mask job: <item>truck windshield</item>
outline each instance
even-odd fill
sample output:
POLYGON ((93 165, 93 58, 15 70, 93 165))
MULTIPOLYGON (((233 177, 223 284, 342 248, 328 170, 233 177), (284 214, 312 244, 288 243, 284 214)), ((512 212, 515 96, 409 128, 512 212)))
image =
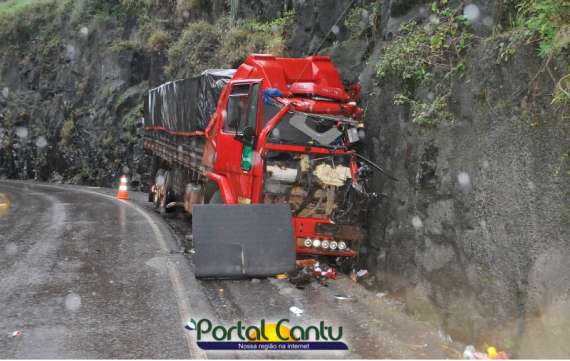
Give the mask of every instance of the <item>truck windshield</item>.
POLYGON ((283 116, 282 120, 277 125, 270 133, 268 140, 271 143, 291 144, 321 146, 329 147, 342 145, 342 137, 343 132, 337 128, 337 120, 313 114, 294 112, 289 112, 283 116))

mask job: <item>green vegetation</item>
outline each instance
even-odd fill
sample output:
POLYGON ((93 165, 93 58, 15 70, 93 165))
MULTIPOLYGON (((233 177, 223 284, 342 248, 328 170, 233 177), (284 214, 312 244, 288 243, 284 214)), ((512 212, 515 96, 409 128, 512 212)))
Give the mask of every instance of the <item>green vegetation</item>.
POLYGON ((276 55, 283 55, 286 51, 287 32, 293 19, 293 13, 288 13, 270 22, 244 21, 237 21, 233 27, 228 17, 223 17, 214 24, 203 21, 190 23, 184 30, 180 36, 168 50, 168 64, 166 68, 167 77, 173 78, 188 77, 208 67, 237 67, 249 53, 270 53, 276 55))
POLYGON ((168 48, 169 43, 170 39, 170 34, 163 30, 158 29, 150 34, 147 40, 146 46, 150 49, 155 51, 160 52, 168 48))
POLYGON ((517 16, 514 24, 517 30, 528 34, 530 41, 535 40, 539 41, 539 52, 542 57, 547 57, 555 55, 570 44, 570 2, 562 0, 523 0, 517 6, 517 16))
POLYGON ((219 29, 219 33, 221 40, 221 46, 217 53, 219 62, 223 66, 230 66, 234 67, 240 64, 248 54, 255 53, 266 53, 276 55, 284 55, 286 50, 286 42, 287 36, 286 31, 289 30, 294 17, 293 12, 288 12, 282 17, 269 22, 259 22, 251 20, 243 22, 239 22, 226 33, 223 21, 219 29))
POLYGON ((19 12, 23 10, 28 10, 33 7, 40 6, 48 5, 52 5, 58 0, 8 0, 0 3, 0 15, 8 15, 8 14, 12 15, 19 12))
POLYGON ((419 125, 434 126, 436 120, 449 119, 451 115, 447 110, 447 102, 450 94, 439 96, 430 102, 424 102, 415 100, 403 94, 399 94, 394 97, 394 104, 399 105, 409 105, 411 110, 411 117, 414 123, 419 125))
POLYGON ((420 26, 413 21, 404 25, 400 36, 386 48, 376 64, 376 71, 379 78, 393 77, 402 79, 406 87, 404 94, 397 95, 394 100, 396 104, 411 106, 412 122, 421 125, 435 125, 439 120, 448 118, 447 106, 452 80, 463 75, 464 65, 462 58, 466 49, 472 41, 472 36, 468 31, 466 19, 447 7, 439 8, 435 2, 431 8, 435 15, 427 26, 420 26), (426 88, 433 89, 433 100, 416 99, 413 95, 419 86, 426 88))
POLYGON ((520 46, 537 43, 539 55, 546 59, 559 54, 563 50, 570 44, 570 2, 558 0, 518 0, 511 8, 506 36, 506 40, 502 41, 499 45, 497 63, 508 62, 520 46))
POLYGON ((13 49, 20 47, 25 48, 27 42, 35 38, 41 38, 45 42, 49 42, 50 38, 61 29, 61 25, 63 21, 61 15, 64 9, 69 5, 69 1, 45 0, 25 0, 21 1, 9 0, 11 1, 0 2, 0 38, 13 49))
POLYGON ((115 41, 110 45, 109 50, 110 51, 114 53, 119 53, 125 51, 133 51, 139 49, 140 47, 137 43, 129 40, 124 40, 120 39, 115 41))
POLYGON ((72 138, 75 131, 75 122, 73 119, 69 119, 64 122, 63 127, 62 127, 60 132, 61 144, 65 146, 71 144, 72 138))
POLYGON ((380 9, 379 2, 375 1, 367 1, 362 5, 353 7, 346 16, 344 23, 347 28, 350 32, 351 39, 360 39, 364 37, 370 36, 376 32, 380 16, 380 9))
POLYGON ((171 78, 188 77, 195 74, 199 71, 214 64, 213 60, 216 50, 219 46, 219 38, 216 27, 204 21, 199 21, 188 25, 176 42, 168 49, 168 64, 166 68, 166 74, 171 78))

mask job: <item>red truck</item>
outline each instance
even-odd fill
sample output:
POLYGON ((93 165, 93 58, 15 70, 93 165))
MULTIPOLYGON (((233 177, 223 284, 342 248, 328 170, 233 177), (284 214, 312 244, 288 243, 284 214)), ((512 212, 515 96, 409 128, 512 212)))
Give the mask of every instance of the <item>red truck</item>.
POLYGON ((144 149, 153 156, 154 183, 150 185, 149 199, 158 208, 165 211, 174 207, 182 207, 191 214, 194 204, 222 203, 232 204, 289 203, 292 212, 294 240, 297 256, 330 256, 338 260, 355 257, 365 233, 362 227, 368 201, 372 195, 366 191, 366 183, 372 167, 380 168, 356 152, 365 134, 361 119, 363 112, 356 102, 360 88, 356 84, 346 90, 337 70, 329 57, 284 58, 267 55, 250 55, 237 70, 209 70, 194 78, 169 82, 149 91, 145 108, 144 131, 144 149))

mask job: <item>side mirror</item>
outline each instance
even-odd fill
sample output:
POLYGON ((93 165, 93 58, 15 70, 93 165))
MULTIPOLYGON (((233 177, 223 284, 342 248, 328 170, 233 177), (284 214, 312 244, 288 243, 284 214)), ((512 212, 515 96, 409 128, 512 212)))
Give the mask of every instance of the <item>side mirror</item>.
POLYGON ((255 136, 255 132, 253 128, 248 126, 243 129, 241 133, 236 134, 236 139, 242 143, 246 145, 253 145, 254 143, 255 136))

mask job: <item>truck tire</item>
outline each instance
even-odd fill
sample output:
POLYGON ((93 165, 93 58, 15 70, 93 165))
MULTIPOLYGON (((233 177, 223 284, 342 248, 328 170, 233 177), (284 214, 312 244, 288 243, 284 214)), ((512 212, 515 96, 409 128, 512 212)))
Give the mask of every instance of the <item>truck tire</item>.
POLYGON ((221 194, 219 190, 218 190, 214 192, 208 203, 211 204, 224 204, 224 202, 221 196, 221 194))

